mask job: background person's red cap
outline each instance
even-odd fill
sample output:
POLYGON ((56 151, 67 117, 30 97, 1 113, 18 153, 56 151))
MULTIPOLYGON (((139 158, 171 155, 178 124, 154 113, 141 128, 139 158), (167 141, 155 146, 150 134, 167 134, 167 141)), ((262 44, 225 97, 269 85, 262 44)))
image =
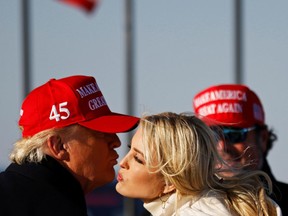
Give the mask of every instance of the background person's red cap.
POLYGON ((139 121, 139 118, 132 116, 111 112, 98 86, 94 77, 78 75, 59 79, 53 79, 31 91, 24 101, 20 113, 19 126, 23 128, 22 135, 24 137, 32 136, 37 133, 44 130, 54 128, 60 128, 77 123, 83 126, 97 131, 111 133, 117 133, 129 131, 136 127, 139 121))
POLYGON ((212 86, 200 92, 194 96, 193 103, 194 112, 208 124, 211 125, 218 125, 234 127, 245 128, 250 127, 256 125, 260 125, 260 126, 265 124, 265 116, 263 107, 257 95, 245 85, 233 84, 224 84, 220 85, 212 86))

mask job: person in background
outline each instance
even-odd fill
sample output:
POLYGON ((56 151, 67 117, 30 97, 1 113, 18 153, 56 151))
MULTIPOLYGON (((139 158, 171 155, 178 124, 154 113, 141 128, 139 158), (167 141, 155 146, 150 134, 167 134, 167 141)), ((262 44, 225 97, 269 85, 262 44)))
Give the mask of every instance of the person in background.
POLYGON ((116 133, 130 131, 138 125, 139 119, 135 117, 111 112, 98 86, 94 77, 79 75, 57 79, 52 79, 32 91, 23 102, 20 114, 19 125, 22 131, 22 139, 16 142, 10 157, 12 162, 4 172, 0 173, 0 215, 11 216, 62 216, 66 215, 73 216, 86 216, 87 212, 85 200, 85 195, 94 189, 112 181, 116 175, 113 166, 117 164, 118 153, 114 149, 120 146, 120 141, 116 133))
POLYGON ((222 165, 222 171, 224 175, 229 176, 235 174, 230 172, 231 167, 234 171, 247 170, 261 170, 267 173, 271 179, 273 184, 273 192, 270 197, 277 202, 281 208, 283 215, 288 216, 288 184, 277 181, 272 172, 268 163, 267 157, 270 150, 272 149, 274 142, 277 138, 272 129, 269 129, 265 122, 265 116, 264 109, 260 100, 256 93, 244 85, 234 84, 223 84, 209 87, 196 94, 193 99, 193 107, 196 115, 198 115, 213 129, 220 139, 217 146, 219 153, 226 162, 226 165, 222 165))
POLYGON ((132 139, 131 148, 124 158, 120 161, 120 169, 117 178, 118 182, 116 186, 117 192, 124 196, 132 198, 140 198, 144 203, 144 207, 154 216, 167 216, 178 215, 182 216, 197 215, 253 216, 257 215, 268 216, 281 215, 281 211, 279 207, 272 199, 267 196, 265 189, 266 187, 270 192, 271 181, 267 174, 261 171, 251 171, 239 172, 232 177, 227 177, 223 178, 223 173, 217 168, 216 164, 221 164, 222 160, 217 151, 217 140, 213 132, 205 123, 195 116, 187 114, 177 114, 169 112, 142 117, 138 128, 132 139))

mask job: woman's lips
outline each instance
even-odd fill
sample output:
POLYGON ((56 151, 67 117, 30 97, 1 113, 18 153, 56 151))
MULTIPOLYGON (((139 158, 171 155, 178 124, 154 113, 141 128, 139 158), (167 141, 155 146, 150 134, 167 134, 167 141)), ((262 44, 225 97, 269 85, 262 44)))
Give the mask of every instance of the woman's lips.
POLYGON ((123 178, 121 174, 119 173, 118 172, 117 179, 118 182, 123 181, 123 178))

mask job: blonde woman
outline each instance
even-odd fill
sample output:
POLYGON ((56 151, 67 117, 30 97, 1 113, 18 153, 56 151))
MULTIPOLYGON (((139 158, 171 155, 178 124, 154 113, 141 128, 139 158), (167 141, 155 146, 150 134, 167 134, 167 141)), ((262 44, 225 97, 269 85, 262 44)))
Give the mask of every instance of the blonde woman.
POLYGON ((183 114, 165 113, 143 117, 140 122, 140 126, 133 137, 130 150, 120 163, 120 169, 117 178, 118 182, 115 189, 124 196, 143 200, 145 208, 154 216, 162 216, 178 215, 182 216, 197 215, 219 215, 268 216, 281 215, 281 211, 278 205, 267 196, 266 191, 271 194, 271 182, 268 176, 264 173, 260 171, 247 172, 223 179, 216 165, 221 159, 218 154, 216 148, 217 141, 211 129, 195 116, 183 114))

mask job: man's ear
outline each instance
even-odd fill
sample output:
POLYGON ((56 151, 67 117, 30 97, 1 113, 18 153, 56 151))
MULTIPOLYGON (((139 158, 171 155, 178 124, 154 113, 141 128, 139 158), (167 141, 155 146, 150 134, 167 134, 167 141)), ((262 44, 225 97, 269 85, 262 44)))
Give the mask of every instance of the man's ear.
POLYGON ((262 130, 261 132, 260 130, 260 135, 259 140, 261 149, 263 153, 266 153, 267 151, 267 145, 269 138, 269 131, 267 130, 262 130))
POLYGON ((69 154, 64 147, 65 144, 63 143, 62 142, 60 137, 58 136, 52 136, 48 138, 47 143, 48 149, 50 150, 51 156, 55 158, 56 159, 63 160, 67 160, 69 158, 69 154))

